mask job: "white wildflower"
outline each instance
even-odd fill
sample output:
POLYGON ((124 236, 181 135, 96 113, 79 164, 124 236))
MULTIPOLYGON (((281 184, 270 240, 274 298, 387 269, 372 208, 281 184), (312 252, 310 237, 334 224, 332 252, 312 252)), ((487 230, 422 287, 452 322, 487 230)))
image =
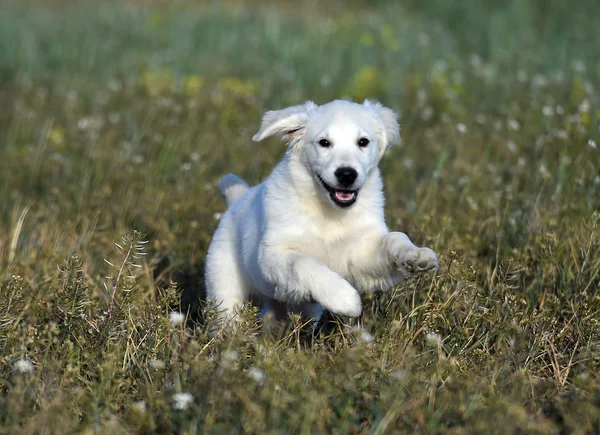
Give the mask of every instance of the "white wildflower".
POLYGON ((364 329, 364 328, 357 326, 353 327, 346 327, 345 332, 349 334, 354 334, 358 341, 365 343, 371 343, 375 340, 374 339, 373 335, 364 329))
POLYGON ((468 131, 467 126, 463 123, 458 123, 456 127, 459 132, 459 133, 464 134, 468 131))
POLYGON ((585 64, 580 60, 578 60, 573 62, 573 69, 578 73, 583 73, 585 70, 585 64))
POLYGON ((180 410, 184 410, 188 408, 193 402, 193 395, 187 392, 183 392, 185 393, 178 393, 173 395, 174 404, 174 408, 180 410))
POLYGON ((236 370, 238 366, 238 362, 240 358, 240 354, 234 350, 227 350, 222 353, 221 358, 221 367, 225 369, 236 370))
POLYGON ((133 403, 133 408, 141 412, 145 412, 147 408, 146 402, 142 400, 133 403))
POLYGON ((396 380, 403 381, 406 377, 406 372, 403 370, 397 370, 393 375, 393 376, 396 380))
POLYGON ((79 119, 77 123, 77 127, 82 130, 86 129, 89 125, 91 122, 90 123, 90 118, 85 117, 80 119, 79 119))
POLYGON ((543 75, 539 74, 538 74, 533 77, 533 86, 539 88, 547 85, 547 80, 543 75))
POLYGON ((192 152, 190 155, 190 159, 194 162, 198 162, 200 159, 200 153, 196 152, 192 152))
POLYGON ((234 350, 228 350, 222 353, 222 359, 223 361, 232 362, 236 362, 239 360, 240 356, 238 352, 234 350))
POLYGON ((483 61, 481 57, 476 53, 472 53, 469 60, 471 65, 474 69, 480 69, 483 65, 483 61))
POLYGON ((467 201, 472 210, 475 211, 479 210, 479 206, 475 199, 474 199, 470 196, 466 198, 467 201))
POLYGON ((172 326, 178 326, 182 324, 185 320, 185 315, 180 312, 176 311, 172 311, 169 315, 169 322, 170 322, 172 326))
POLYGON ((497 70, 490 64, 488 64, 483 67, 483 77, 487 80, 491 80, 495 79, 497 70))
POLYGON ((160 106, 165 107, 169 107, 173 106, 174 101, 170 98, 164 97, 162 97, 157 100, 157 105, 160 106))
POLYGON ((578 108, 579 112, 582 113, 588 113, 590 110, 591 105, 590 104, 589 100, 586 99, 582 101, 578 108))
POLYGON ((186 162, 181 165, 181 170, 186 172, 190 170, 192 168, 192 164, 190 162, 186 162))
POLYGON ((266 375, 265 375, 264 371, 259 368, 254 367, 250 367, 246 373, 247 376, 256 382, 260 383, 264 379, 266 375))
POLYGON ((441 345, 442 341, 441 337, 438 333, 434 332, 428 332, 426 335, 426 342, 429 346, 434 347, 441 345))
POLYGON ((433 115, 433 110, 430 106, 426 106, 421 112, 421 119, 424 121, 428 121, 433 115))
POLYGON ((413 167, 414 163, 414 161, 413 160, 409 158, 404 158, 402 162, 403 166, 407 169, 411 169, 413 167))
POLYGON ((121 90, 122 88, 122 84, 119 80, 113 79, 109 81, 108 86, 109 90, 116 92, 121 90))
POLYGON ((120 113, 112 112, 108 115, 108 119, 111 124, 114 124, 118 123, 121 119, 120 113))
POLYGON ((160 370, 164 369, 166 365, 164 361, 157 359, 150 359, 148 363, 150 367, 154 369, 155 370, 160 370))
POLYGON ((507 143, 507 147, 509 151, 514 152, 518 151, 517 150, 517 146, 516 144, 513 140, 509 140, 507 143))
POLYGON ((374 340, 374 338, 372 334, 367 331, 363 329, 360 332, 359 337, 360 341, 364 342, 365 343, 372 343, 374 340))
POLYGON ((588 147, 592 148, 590 149, 595 149, 597 148, 597 144, 593 139, 589 139, 587 143, 588 147))
POLYGON ((430 38, 428 34, 424 32, 421 32, 418 36, 419 45, 426 46, 429 44, 430 40, 430 38))
POLYGON ((559 129, 554 132, 556 137, 562 139, 568 139, 568 133, 567 131, 563 129, 559 129))
POLYGON ((436 60, 433 66, 432 70, 438 73, 445 73, 448 68, 448 65, 445 60, 443 60, 439 59, 441 60, 436 60))
POLYGON ((220 220, 223 214, 223 213, 218 212, 214 214, 215 221, 216 220, 220 220))
POLYGON ((507 125, 510 130, 517 131, 520 129, 520 124, 517 120, 513 119, 509 119, 507 123, 507 125))
POLYGON ((29 361, 24 359, 20 359, 14 363, 14 369, 18 371, 19 373, 26 374, 33 372, 34 368, 35 368, 33 364, 29 361))
POLYGON ((104 122, 100 117, 90 116, 88 117, 84 117, 78 120, 77 125, 78 129, 83 130, 98 130, 102 128, 104 122))
POLYGON ((544 107, 543 105, 542 111, 543 115, 547 117, 550 117, 554 115, 554 109, 553 107, 549 105, 545 105, 544 107))

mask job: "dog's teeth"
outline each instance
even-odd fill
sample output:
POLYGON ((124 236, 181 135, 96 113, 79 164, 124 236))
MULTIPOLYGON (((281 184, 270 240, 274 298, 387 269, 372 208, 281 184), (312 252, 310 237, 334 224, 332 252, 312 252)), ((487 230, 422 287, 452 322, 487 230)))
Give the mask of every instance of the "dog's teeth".
POLYGON ((335 190, 335 196, 337 200, 342 201, 348 201, 353 200, 356 194, 355 192, 349 192, 337 190, 336 192, 335 190))

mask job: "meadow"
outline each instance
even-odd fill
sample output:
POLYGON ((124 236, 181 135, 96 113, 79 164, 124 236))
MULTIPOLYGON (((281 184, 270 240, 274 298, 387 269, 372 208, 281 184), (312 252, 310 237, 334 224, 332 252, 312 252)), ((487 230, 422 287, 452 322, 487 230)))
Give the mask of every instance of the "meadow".
POLYGON ((0 2, 0 433, 600 433, 600 58, 599 9, 595 0, 418 1, 246 2, 139 1, 7 1, 0 2), (259 144, 251 141, 264 111, 312 100, 319 104, 338 98, 378 100, 400 113, 403 140, 382 160, 388 225, 438 252, 441 266, 436 274, 405 281, 389 292, 366 296, 362 329, 333 316, 316 337, 308 334, 300 319, 294 317, 279 335, 262 330, 252 307, 247 307, 240 330, 210 339, 203 309, 203 260, 224 205, 216 187, 220 175, 233 171, 253 184, 264 179, 286 150, 276 138, 259 144))

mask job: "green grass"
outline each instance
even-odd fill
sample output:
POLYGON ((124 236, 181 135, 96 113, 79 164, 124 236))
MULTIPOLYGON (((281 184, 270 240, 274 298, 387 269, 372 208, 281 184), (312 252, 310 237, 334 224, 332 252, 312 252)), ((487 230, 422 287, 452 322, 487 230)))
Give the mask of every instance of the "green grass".
POLYGON ((457 2, 408 0, 401 2, 332 2, 324 9, 311 2, 293 7, 265 1, 251 8, 232 1, 221 4, 116 2, 2 2, 0 15, 0 432, 18 433, 119 432, 384 433, 411 432, 535 432, 600 432, 600 143, 598 93, 600 70, 597 29, 600 11, 592 0, 570 4, 553 0, 457 2), (378 99, 400 113, 403 139, 383 160, 389 226, 438 251, 442 266, 436 275, 406 281, 388 293, 365 297, 364 333, 347 327, 344 319, 335 319, 323 334, 309 341, 296 318, 280 336, 263 332, 249 308, 244 326, 235 334, 212 340, 199 313, 204 255, 223 205, 215 184, 223 173, 234 172, 255 184, 265 177, 285 152, 276 140, 258 144, 251 142, 263 111, 314 99, 318 104, 338 97, 378 99), (186 327, 169 322, 169 312, 190 310, 186 327), (192 401, 186 409, 177 409, 174 394, 191 393, 192 401))

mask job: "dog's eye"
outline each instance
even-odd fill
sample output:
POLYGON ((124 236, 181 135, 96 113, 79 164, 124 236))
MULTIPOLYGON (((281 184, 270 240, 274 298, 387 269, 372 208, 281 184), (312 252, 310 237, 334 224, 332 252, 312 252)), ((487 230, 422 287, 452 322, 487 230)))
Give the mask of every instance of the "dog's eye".
POLYGON ((358 146, 362 147, 366 147, 370 142, 369 140, 365 138, 362 138, 358 140, 358 146))
POLYGON ((328 147, 332 144, 326 139, 322 139, 318 142, 320 146, 324 147, 328 147))

